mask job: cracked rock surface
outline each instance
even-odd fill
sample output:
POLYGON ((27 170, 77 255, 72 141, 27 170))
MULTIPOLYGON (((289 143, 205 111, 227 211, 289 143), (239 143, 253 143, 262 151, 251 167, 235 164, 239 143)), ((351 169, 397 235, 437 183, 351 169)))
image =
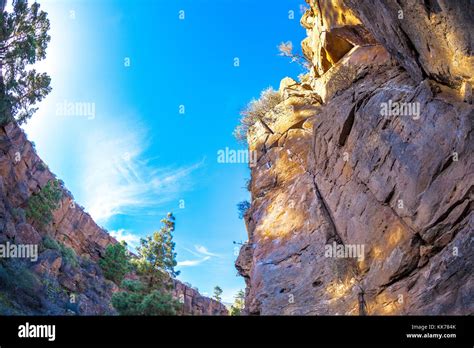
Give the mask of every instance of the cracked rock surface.
MULTIPOLYGON (((270 135, 256 125, 249 135, 249 148, 258 152, 258 165, 252 168, 251 188, 252 205, 246 216, 249 241, 242 248, 235 265, 246 282, 246 312, 255 315, 323 315, 474 314, 473 241, 474 220, 473 205, 474 162, 473 105, 464 97, 473 77, 471 50, 473 19, 451 2, 443 1, 329 1, 313 1, 302 22, 311 38, 303 40, 303 50, 315 66, 308 74, 310 89, 285 77, 280 87, 284 107, 271 127, 276 131, 270 135), (333 244, 363 246, 364 259, 326 257, 326 246, 333 244), (404 103, 415 108, 404 113, 387 116, 380 111, 389 103, 404 103), (340 42, 321 38, 321 30, 339 35, 353 46, 340 46, 340 42), (328 53, 332 44, 338 45, 328 64, 321 56, 328 53), (400 6, 405 16, 403 23, 396 19, 400 6), (358 33, 359 41, 349 37, 358 33), (456 26, 450 27, 450 21, 457 21, 456 26), (425 49, 438 54, 432 57, 425 49), (454 66, 465 66, 461 71, 454 66)), ((468 8, 473 4, 464 0, 468 8)))

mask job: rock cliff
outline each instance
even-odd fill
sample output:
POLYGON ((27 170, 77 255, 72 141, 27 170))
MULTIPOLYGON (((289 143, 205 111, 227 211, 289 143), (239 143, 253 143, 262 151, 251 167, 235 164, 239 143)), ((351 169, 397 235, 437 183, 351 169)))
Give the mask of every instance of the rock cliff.
MULTIPOLYGON (((106 246, 117 242, 86 213, 83 208, 76 204, 70 192, 63 186, 63 196, 58 209, 54 211, 52 223, 47 227, 37 228, 28 223, 25 215, 28 199, 55 177, 36 153, 33 145, 26 137, 23 131, 14 122, 0 128, 0 244, 10 243, 36 245, 40 246, 38 259, 34 262, 21 262, 14 260, 0 265, 0 314, 62 315, 67 314, 94 315, 115 314, 110 302, 113 292, 118 290, 115 284, 105 279, 97 262, 103 256, 106 246), (53 242, 45 246, 44 239, 47 235, 53 242), (75 253, 64 252, 66 247, 73 249, 75 253)), ((181 314, 228 314, 223 304, 202 296, 196 291, 176 280, 173 293, 177 299, 183 298, 183 310, 181 314)))
POLYGON ((246 281, 246 312, 252 315, 313 315, 474 314, 473 239, 474 216, 473 212, 474 150, 472 87, 474 76, 473 44, 474 10, 472 1, 414 0, 400 1, 308 0, 309 8, 300 21, 309 36, 302 42, 302 51, 313 67, 299 82, 286 78, 282 80, 279 91, 283 101, 275 108, 270 132, 257 124, 250 128, 248 136, 249 149, 258 153, 258 163, 251 172, 251 207, 245 216, 249 240, 241 249, 235 266, 246 281))
POLYGON ((182 314, 203 315, 228 315, 228 311, 226 307, 221 303, 213 299, 203 296, 195 289, 179 281, 174 280, 174 284, 173 295, 179 300, 183 303, 182 314))

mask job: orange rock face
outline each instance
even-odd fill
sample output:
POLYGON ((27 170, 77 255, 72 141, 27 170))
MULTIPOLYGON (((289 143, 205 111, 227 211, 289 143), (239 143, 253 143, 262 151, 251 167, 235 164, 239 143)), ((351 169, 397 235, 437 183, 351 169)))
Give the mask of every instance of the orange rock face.
MULTIPOLYGON (((423 77, 410 67, 411 55, 404 55, 404 46, 398 47, 396 41, 374 40, 382 35, 380 17, 394 15, 385 8, 372 17, 362 14, 377 11, 377 6, 365 1, 311 1, 311 8, 301 19, 310 37, 302 46, 315 65, 309 82, 294 84, 285 79, 280 89, 287 107, 271 127, 282 130, 270 136, 260 129, 249 137, 258 145, 258 165, 252 168, 251 192, 252 204, 246 218, 249 240, 241 249, 235 266, 246 282, 246 312, 255 315, 309 315, 340 314, 350 315, 435 314, 474 314, 474 282, 472 271, 474 256, 472 238, 473 225, 474 137, 472 130, 474 109, 468 98, 456 86, 457 74, 436 74, 436 69, 443 61, 424 59, 412 63, 431 73, 432 79, 423 77), (348 47, 321 35, 322 27, 329 33, 336 31, 354 46, 348 47), (355 29, 366 39, 356 42, 344 34, 355 29), (334 243, 347 253, 327 253, 334 243)), ((417 43, 422 45, 426 35, 431 37, 441 28, 432 20, 424 21, 424 29, 414 22, 412 13, 401 26, 411 28, 407 36, 419 34, 417 43)), ((467 69, 462 79, 470 82, 474 71, 467 69)), ((434 16, 445 19, 444 6, 434 16)), ((453 47, 453 42, 439 45, 453 47)))

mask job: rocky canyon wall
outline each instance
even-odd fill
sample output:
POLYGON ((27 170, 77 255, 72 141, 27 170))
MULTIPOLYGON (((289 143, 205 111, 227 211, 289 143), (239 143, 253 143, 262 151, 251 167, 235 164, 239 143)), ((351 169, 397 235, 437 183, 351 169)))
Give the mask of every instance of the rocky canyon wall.
POLYGON ((179 281, 174 280, 173 296, 179 300, 183 303, 182 314, 201 315, 228 315, 228 311, 226 307, 221 303, 213 299, 203 296, 195 289, 179 281))
MULTIPOLYGON (((52 223, 46 227, 34 227, 24 218, 29 198, 56 177, 36 153, 33 145, 27 138, 23 131, 14 122, 0 128, 0 244, 12 243, 17 244, 40 245, 40 253, 37 261, 27 263, 26 269, 20 264, 10 264, 10 275, 0 266, 0 286, 14 276, 12 288, 16 287, 15 283, 28 279, 29 283, 13 296, 4 289, 0 291, 0 314, 62 315, 67 314, 95 315, 116 314, 110 303, 113 292, 119 290, 115 284, 105 279, 97 262, 104 254, 106 246, 117 242, 86 213, 82 207, 75 203, 71 193, 63 187, 63 196, 58 209, 54 212, 52 223), (45 235, 73 249, 77 256, 77 261, 72 263, 64 257, 60 250, 41 247, 45 235)), ((173 295, 184 300, 182 314, 194 314, 215 315, 228 313, 224 305, 201 295, 195 290, 176 280, 173 295)))
POLYGON ((474 75, 473 45, 474 10, 472 1, 415 0, 399 1, 320 0, 311 2, 300 22, 309 35, 302 43, 303 52, 313 67, 299 82, 286 78, 282 80, 279 91, 283 101, 274 109, 272 133, 257 124, 250 129, 248 136, 249 149, 258 153, 258 163, 251 173, 251 207, 245 216, 249 240, 241 249, 235 266, 246 281, 246 312, 252 315, 327 315, 474 314, 473 243, 473 215, 474 149, 472 87, 474 75), (338 248, 350 254, 327 253, 338 248))

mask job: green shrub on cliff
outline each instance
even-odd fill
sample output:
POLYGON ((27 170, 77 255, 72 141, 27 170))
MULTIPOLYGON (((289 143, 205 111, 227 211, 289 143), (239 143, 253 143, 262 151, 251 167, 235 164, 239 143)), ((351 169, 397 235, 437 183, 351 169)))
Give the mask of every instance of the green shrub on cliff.
POLYGON ((117 310, 120 315, 140 315, 140 304, 142 303, 144 296, 144 288, 143 284, 139 281, 135 280, 123 280, 121 285, 122 291, 114 293, 111 300, 113 307, 117 310))
POLYGON ((20 207, 16 207, 18 208, 12 208, 11 213, 14 218, 17 222, 24 222, 26 219, 26 213, 24 209, 20 207))
POLYGON ((73 249, 62 244, 61 245, 62 250, 61 251, 63 258, 68 263, 74 267, 75 267, 79 266, 79 262, 78 257, 76 253, 73 249))
POLYGON ((243 219, 246 215, 251 206, 251 203, 246 200, 245 201, 239 202, 237 205, 239 219, 243 219))
POLYGON ((127 244, 125 242, 121 242, 114 245, 109 245, 106 249, 104 258, 99 261, 100 266, 104 272, 105 277, 118 285, 121 283, 124 277, 131 269, 130 258, 128 254, 127 248, 127 244))
POLYGON ((173 298, 171 294, 163 290, 151 290, 138 280, 124 280, 121 285, 122 291, 115 293, 112 297, 112 306, 118 311, 120 315, 175 315, 181 306, 179 302, 173 298))
POLYGON ((0 260, 0 292, 7 291, 12 293, 16 297, 20 297, 24 295, 35 298, 40 287, 40 282, 37 276, 28 268, 28 264, 22 260, 16 259, 11 259, 7 260, 0 260))
POLYGON ((26 216, 30 221, 35 222, 39 227, 43 228, 49 224, 53 220, 52 212, 58 208, 62 195, 61 185, 58 180, 51 180, 36 194, 34 194, 29 198, 26 212, 26 216))
POLYGON ((155 290, 145 296, 142 302, 139 307, 142 315, 176 315, 178 310, 181 308, 181 304, 175 299, 174 299, 170 293, 155 290))
POLYGON ((66 263, 68 263, 74 267, 76 267, 79 265, 79 261, 77 255, 73 249, 69 247, 66 246, 60 242, 59 242, 48 236, 45 236, 42 242, 43 248, 48 249, 56 250, 60 252, 62 256, 66 263))
POLYGON ((50 249, 60 251, 61 249, 60 245, 57 241, 52 238, 48 236, 45 236, 43 239, 42 243, 44 248, 46 249, 50 249))
POLYGON ((26 69, 30 66, 46 57, 46 49, 50 40, 48 33, 50 25, 46 12, 40 10, 40 5, 36 2, 28 6, 28 0, 13 0, 13 12, 0 11, 0 65, 1 69, 0 88, 0 126, 14 119, 20 124, 30 118, 37 109, 33 105, 40 101, 51 91, 50 78, 46 73, 37 73, 35 69, 26 69))
POLYGON ((309 71, 312 64, 310 60, 303 54, 299 54, 294 52, 293 49, 293 44, 290 40, 286 42, 282 42, 277 46, 279 53, 280 56, 282 56, 290 58, 291 62, 295 62, 301 66, 304 69, 305 73, 309 71))
POLYGON ((240 123, 235 129, 233 134, 236 139, 240 141, 247 141, 247 137, 249 129, 258 122, 265 128, 267 132, 273 134, 273 130, 269 127, 274 120, 271 113, 278 104, 282 102, 282 98, 279 92, 274 90, 272 86, 262 91, 259 99, 253 99, 240 113, 241 116, 240 123))

